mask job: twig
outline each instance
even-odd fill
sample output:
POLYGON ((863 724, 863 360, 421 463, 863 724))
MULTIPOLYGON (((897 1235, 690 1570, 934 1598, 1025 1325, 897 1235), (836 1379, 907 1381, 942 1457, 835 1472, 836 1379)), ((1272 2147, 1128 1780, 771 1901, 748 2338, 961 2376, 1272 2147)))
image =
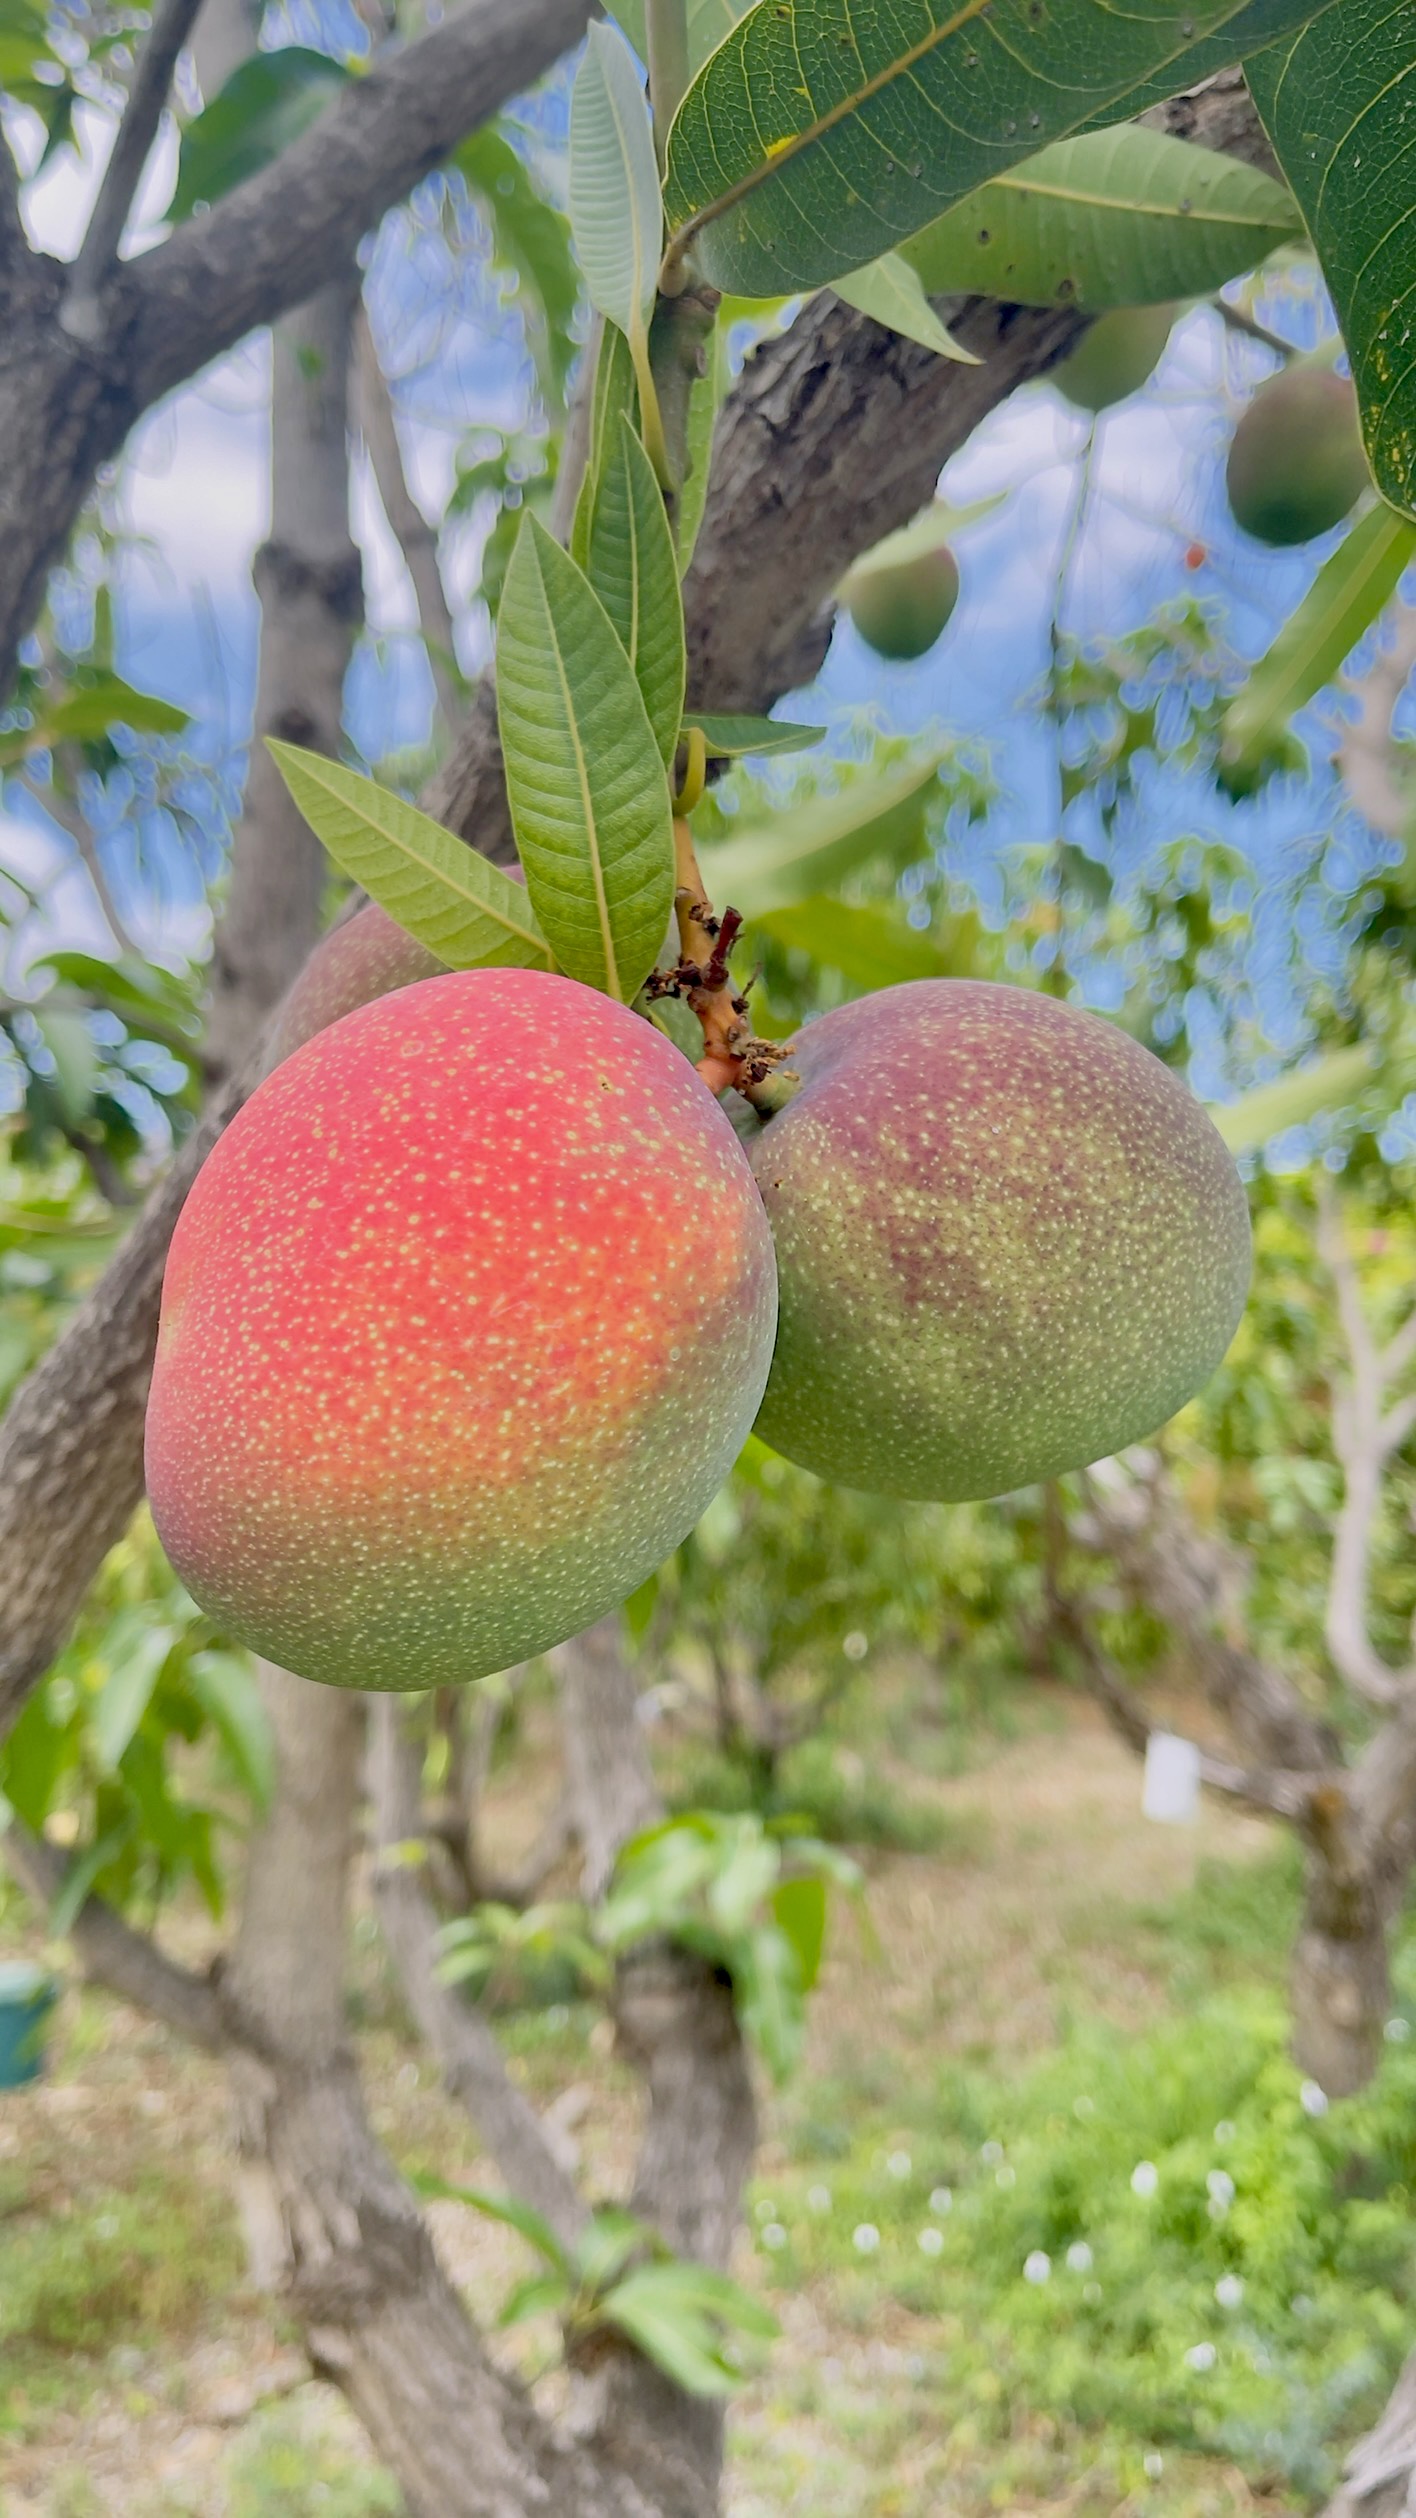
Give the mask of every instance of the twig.
POLYGON ((61 327, 75 339, 94 343, 102 337, 106 321, 103 296, 117 260, 122 235, 161 120, 176 63, 196 19, 202 0, 157 0, 147 37, 142 45, 128 98, 83 241, 74 263, 60 311, 61 327))
POLYGON ((1410 796, 1399 774, 1399 751, 1393 736, 1393 717, 1416 665, 1416 607, 1398 602, 1391 609, 1391 635, 1360 676, 1343 677, 1342 686, 1357 702, 1356 716, 1346 729, 1336 754, 1336 764, 1352 801, 1369 825, 1392 836, 1405 836, 1410 810, 1410 796))
MULTIPOLYGON (((119 911, 101 861, 95 834, 85 815, 59 788, 56 780, 49 788, 42 787, 28 770, 19 771, 20 783, 56 823, 72 838, 98 900, 99 907, 121 951, 140 957, 141 951, 119 911)), ((55 756, 56 771, 63 764, 62 757, 69 749, 62 746, 55 756)))
POLYGON ((455 632, 438 561, 438 529, 427 521, 409 489, 388 382, 382 370, 365 308, 361 303, 354 321, 356 411, 385 515, 409 571, 444 733, 450 731, 465 693, 455 662, 455 632))
MULTIPOLYGON (((129 1927, 103 1900, 90 1896, 78 1912, 68 1935, 89 1979, 160 2020, 209 2053, 219 2052, 225 2044, 225 2031, 214 1983, 171 1961, 148 1936, 129 1927)), ((63 1854, 14 1820, 1 1842, 11 1871, 36 1902, 48 1908, 62 1889, 68 1866, 63 1854)))
POLYGON ((1364 1309, 1357 1270, 1346 1238, 1336 1193, 1324 1177, 1317 1188, 1318 1247, 1333 1283, 1347 1355, 1347 1379, 1332 1386, 1331 1417, 1334 1447, 1343 1473, 1343 1499, 1335 1527, 1324 1632, 1331 1660, 1345 1682, 1371 1703, 1390 1707, 1416 1682, 1416 1662, 1395 1669, 1374 1649, 1369 1629, 1369 1578, 1371 1546, 1388 1463, 1416 1421, 1416 1393, 1388 1408, 1390 1386, 1413 1352, 1413 1312, 1394 1341, 1379 1349, 1364 1309))
POLYGON ((1217 293, 1208 301, 1227 327, 1266 346, 1287 361, 1298 354, 1297 346, 1283 338, 1245 310, 1217 293))

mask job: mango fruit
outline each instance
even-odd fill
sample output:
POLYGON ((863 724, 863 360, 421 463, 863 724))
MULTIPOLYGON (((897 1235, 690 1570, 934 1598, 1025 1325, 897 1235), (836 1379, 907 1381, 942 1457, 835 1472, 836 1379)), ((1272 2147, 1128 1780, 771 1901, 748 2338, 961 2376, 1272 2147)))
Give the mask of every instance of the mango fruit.
POLYGON ((1227 458, 1226 483, 1231 511, 1242 530, 1271 547, 1291 547, 1323 534, 1342 521, 1370 483, 1352 382, 1326 367, 1297 363, 1274 375, 1259 387, 1236 427, 1227 458))
POLYGON ((1115 308, 1093 320, 1077 345, 1051 372, 1050 380, 1074 407, 1093 416, 1131 397, 1150 379, 1165 349, 1179 310, 1174 303, 1115 308))
POLYGON ((990 1497, 1078 1467, 1152 1433, 1198 1390, 1223 1357, 1243 1309, 1251 1264, 1247 1200, 1232 1159, 1202 1106, 1157 1058, 1109 1022, 1038 992, 982 981, 927 980, 890 987, 811 1021, 790 1048, 801 1089, 745 1143, 776 1240, 780 1304, 777 1350, 756 1431, 781 1453, 832 1481, 885 1494, 948 1500, 990 1497))
POLYGON ((579 1631, 626 1597, 696 1523, 749 1432, 767 1376, 776 1319, 775 1259, 761 1199, 730 1123, 684 1057, 632 1011, 570 980, 544 973, 489 969, 429 978, 350 1013, 298 1049, 268 1076, 216 1145, 190 1191, 170 1248, 147 1427, 147 1489, 172 1564, 224 1632, 306 1678, 401 1691, 474 1679, 522 1660, 579 1631))
POLYGON ((445 967, 428 948, 416 941, 377 903, 370 901, 330 930, 321 938, 290 990, 280 1016, 274 1048, 276 1058, 283 1058, 342 1016, 390 992, 439 974, 445 967))
POLYGON ((959 569, 951 549, 943 545, 895 563, 863 561, 850 571, 841 585, 841 598, 857 631, 876 654, 889 661, 915 661, 934 646, 953 614, 959 596, 959 569))

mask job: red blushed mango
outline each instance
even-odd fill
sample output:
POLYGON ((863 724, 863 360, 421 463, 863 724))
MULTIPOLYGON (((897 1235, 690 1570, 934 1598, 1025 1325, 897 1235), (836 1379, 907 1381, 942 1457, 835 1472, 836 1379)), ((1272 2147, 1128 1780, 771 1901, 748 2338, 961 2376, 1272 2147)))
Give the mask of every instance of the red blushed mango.
POLYGON ((177 1571, 226 1632, 301 1675, 346 1685, 408 1690, 477 1678, 550 1647, 619 1603, 683 1537, 706 1507, 752 1424, 770 1363, 776 1311, 774 1256, 761 1200, 730 1124, 680 1053, 628 1009, 561 977, 500 969, 430 978, 344 1017, 270 1074, 213 1150, 181 1214, 169 1257, 147 1432, 147 1483, 158 1528, 177 1571))
POLYGON ((1247 1201, 1231 1157, 1204 1110, 1169 1069, 1112 1024, 1039 993, 984 982, 928 981, 889 988, 811 1022, 791 1047, 801 1090, 747 1145, 777 1244, 781 1326, 758 1432, 785 1455, 829 1479, 881 1493, 946 1500, 989 1497, 1085 1464, 1149 1434, 1194 1394, 1222 1359, 1243 1310, 1251 1262, 1247 1201))

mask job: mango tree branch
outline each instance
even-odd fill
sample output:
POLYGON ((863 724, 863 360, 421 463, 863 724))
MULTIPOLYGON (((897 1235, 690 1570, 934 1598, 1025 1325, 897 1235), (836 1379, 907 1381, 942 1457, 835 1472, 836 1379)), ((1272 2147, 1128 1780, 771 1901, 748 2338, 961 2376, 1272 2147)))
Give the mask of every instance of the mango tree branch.
POLYGON ((103 296, 117 261, 122 235, 157 132, 178 59, 203 0, 159 0, 138 55, 135 73, 88 225, 72 270, 59 315, 63 328, 78 342, 100 339, 105 323, 103 296))
POLYGON ((435 691, 441 733, 450 733, 462 698, 462 684, 455 665, 454 628, 439 563, 437 528, 428 522, 409 488, 389 385, 381 367, 366 310, 360 305, 355 328, 355 412, 387 523, 401 552, 413 588, 419 623, 435 691))
MULTIPOLYGON (((151 1937, 132 1928, 102 1900, 90 1895, 71 1925, 68 1938, 89 1980, 178 2032, 184 2039, 208 2052, 220 2052, 223 2036, 219 1998, 213 1980, 197 1974, 168 1958, 151 1937)), ((35 1903, 47 1909, 63 1887, 68 1865, 62 1852, 14 1821, 0 1842, 9 1868, 35 1903)))

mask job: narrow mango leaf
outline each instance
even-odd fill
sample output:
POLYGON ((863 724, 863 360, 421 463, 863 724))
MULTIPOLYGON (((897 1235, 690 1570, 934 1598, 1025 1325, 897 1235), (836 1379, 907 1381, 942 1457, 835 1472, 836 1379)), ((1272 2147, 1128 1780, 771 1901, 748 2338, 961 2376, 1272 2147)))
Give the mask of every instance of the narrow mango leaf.
POLYGON ((1256 1151, 1282 1132, 1351 1103, 1374 1076, 1372 1060, 1367 1048, 1357 1047, 1334 1052, 1283 1078, 1250 1091, 1227 1105, 1209 1105, 1209 1114, 1226 1145, 1235 1154, 1256 1151))
POLYGON ((600 477, 610 452, 617 442, 617 421, 622 415, 638 430, 639 407, 633 360, 625 334, 612 324, 602 322, 591 391, 589 437, 584 474, 579 491, 569 541, 571 555, 583 570, 586 564, 600 477))
POLYGON ((902 769, 853 778, 835 795, 822 795, 767 816, 725 840, 699 850, 709 894, 722 906, 730 903, 751 919, 800 902, 878 855, 901 864, 922 853, 927 841, 927 809, 936 791, 940 754, 932 753, 902 769))
POLYGON ((708 757, 725 758, 747 755, 767 757, 805 750, 824 738, 825 728, 748 715, 709 714, 687 710, 683 719, 684 729, 697 728, 703 732, 708 757))
POLYGON ((1386 606, 1408 565, 1416 558, 1416 524, 1380 502, 1363 515, 1319 571, 1308 593, 1230 702, 1223 720, 1220 757, 1227 771, 1244 776, 1257 771, 1274 749, 1293 714, 1332 680, 1344 660, 1386 606))
POLYGON ((1292 196, 1269 175, 1224 155, 1147 128, 1125 125, 1056 143, 974 193, 901 247, 900 256, 930 294, 967 290, 1032 305, 1069 304, 1091 311, 1204 295, 1259 262, 1302 228, 1292 196))
POLYGON ((621 412, 598 484, 585 573, 605 608, 634 671, 666 771, 672 764, 679 737, 686 678, 684 623, 675 544, 659 483, 639 438, 621 412))
POLYGON ((268 747, 296 804, 335 862, 405 929, 451 968, 498 966, 551 968, 552 953, 525 892, 499 869, 396 794, 320 755, 268 738, 268 747))
POLYGON ((836 296, 882 326, 958 363, 979 364, 977 356, 958 343, 930 304, 918 271, 899 253, 891 252, 832 283, 836 296))
POLYGON ((163 1665, 177 1638, 177 1629, 162 1624, 145 1629, 112 1669, 94 1704, 90 1727, 96 1753, 103 1766, 116 1770, 147 1709, 163 1665))
POLYGON ((801 1875, 781 1880, 769 1899, 775 1919, 795 1953, 802 1991, 809 1994, 818 1980, 824 1947, 827 1915, 827 1882, 819 1875, 801 1875))
POLYGON ((77 1855, 66 1871, 48 1914, 48 1930, 55 1939, 62 1939, 70 1932, 96 1881, 110 1861, 114 1860, 132 1838, 137 1822, 136 1812, 130 1812, 81 1854, 77 1855))
POLYGON ((308 48, 290 46, 277 51, 255 54, 240 64, 210 103, 187 125, 181 140, 176 184, 167 215, 173 222, 185 219, 200 202, 214 202, 275 159, 313 123, 352 74, 341 63, 308 48))
POLYGON ((528 888, 560 967, 574 977, 628 1003, 654 964, 664 938, 674 894, 672 819, 663 762, 635 675, 602 603, 581 571, 533 517, 520 532, 503 593, 497 640, 497 699, 509 799, 528 888))
POLYGON ((973 977, 981 975, 982 932, 976 919, 966 912, 926 932, 917 932, 880 907, 844 903, 827 895, 815 895, 785 907, 758 914, 752 922, 784 945, 805 951, 816 961, 840 972, 852 985, 869 990, 918 979, 973 977))
POLYGON ((259 1813, 269 1808, 275 1784, 274 1741, 269 1719, 250 1662, 236 1654, 211 1650, 194 1655, 187 1668, 191 1688, 224 1742, 233 1763, 259 1813))
POLYGON ((567 2280, 574 2272, 566 2252, 547 2220, 515 2196, 494 2194, 456 2184, 431 2171, 414 2172, 410 2181, 424 2199, 454 2201, 512 2229, 567 2280))
POLYGON ((1123 11, 1110 0, 1075 0, 1051 9, 1027 0, 920 0, 906 13, 888 0, 760 0, 697 72, 670 133, 665 197, 674 266, 692 243, 701 274, 721 289, 762 297, 820 285, 874 260, 1008 167, 1094 120, 1141 82, 1164 74, 1171 90, 1185 84, 1194 47, 1241 21, 1251 48, 1289 36, 1315 13, 1312 0, 1140 0, 1123 11))
POLYGON ((628 340, 646 421, 657 408, 648 359, 648 320, 654 304, 663 217, 649 108, 634 61, 621 37, 602 24, 591 24, 571 99, 569 205, 576 251, 591 302, 628 340))
POLYGON ((1416 196, 1411 183, 1411 116, 1416 107, 1416 48, 1411 11, 1388 0, 1340 0, 1294 39, 1246 61, 1246 81, 1280 164, 1293 188, 1320 260, 1351 364, 1368 459, 1381 494, 1402 513, 1416 516, 1416 196))
POLYGON ((959 508, 938 497, 907 525, 892 532, 857 559, 846 574, 855 586, 877 571, 886 572, 951 545, 971 524, 994 512, 1003 505, 1007 492, 999 492, 959 508))
POLYGON ((1182 87, 1191 92, 1215 73, 1248 61, 1248 56, 1272 41, 1281 30, 1275 29, 1269 0, 1249 0, 1220 28, 1198 37, 1185 54, 1182 79, 1168 66, 1146 75, 1078 128, 1083 131, 1134 120, 1149 108, 1167 101, 1182 87))
POLYGON ((450 161, 480 204, 491 228, 495 261, 515 274, 518 285, 517 302, 526 320, 527 338, 544 382, 549 382, 555 399, 560 399, 577 347, 572 329, 581 293, 568 220, 541 196, 523 159, 495 124, 487 124, 464 140, 450 161))

